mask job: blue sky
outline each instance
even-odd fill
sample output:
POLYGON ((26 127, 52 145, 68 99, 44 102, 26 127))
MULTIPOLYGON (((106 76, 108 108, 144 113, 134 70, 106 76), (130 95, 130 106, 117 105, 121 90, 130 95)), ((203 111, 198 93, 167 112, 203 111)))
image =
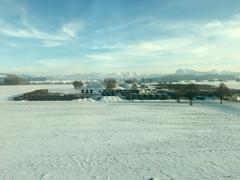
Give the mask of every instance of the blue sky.
POLYGON ((234 0, 120 0, 0 0, 0 72, 23 74, 64 74, 98 72, 108 73, 115 72, 163 73, 170 73, 179 68, 191 68, 202 71, 212 70, 210 69, 240 71, 240 0, 234 0))

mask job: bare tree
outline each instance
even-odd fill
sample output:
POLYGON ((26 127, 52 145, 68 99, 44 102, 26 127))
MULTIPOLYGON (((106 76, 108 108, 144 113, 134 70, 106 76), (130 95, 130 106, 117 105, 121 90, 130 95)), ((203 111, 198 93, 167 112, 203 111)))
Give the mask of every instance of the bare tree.
POLYGON ((106 89, 108 90, 112 90, 117 87, 117 81, 113 78, 108 78, 104 80, 104 84, 106 89))
POLYGON ((218 87, 216 91, 217 96, 220 98, 220 104, 224 103, 223 102, 223 99, 225 95, 229 93, 229 88, 223 83, 221 83, 218 87))
POLYGON ((147 88, 148 87, 144 84, 141 84, 140 87, 141 92, 145 92, 147 88))
POLYGON ((82 85, 84 85, 82 81, 74 81, 73 83, 74 89, 79 90, 84 86, 82 85))
POLYGON ((176 99, 178 103, 181 103, 180 99, 183 94, 184 90, 183 87, 184 86, 180 84, 176 84, 175 87, 175 91, 176 99))
POLYGON ((199 91, 197 86, 195 84, 191 83, 187 85, 186 86, 184 90, 186 97, 189 98, 190 102, 191 107, 193 104, 193 100, 194 96, 196 96, 198 92, 199 91))
POLYGON ((4 84, 7 85, 22 85, 29 84, 29 82, 24 78, 18 76, 14 74, 8 74, 5 79, 5 80, 4 84))
POLYGON ((135 82, 134 82, 131 87, 131 90, 138 90, 138 84, 135 82))

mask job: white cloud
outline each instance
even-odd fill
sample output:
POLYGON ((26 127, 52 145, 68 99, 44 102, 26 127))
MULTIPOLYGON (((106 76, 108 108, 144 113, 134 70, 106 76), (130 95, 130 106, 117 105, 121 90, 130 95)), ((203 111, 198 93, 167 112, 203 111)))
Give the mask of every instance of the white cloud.
POLYGON ((214 36, 220 38, 240 38, 240 16, 234 15, 236 16, 234 16, 228 20, 223 21, 217 20, 212 21, 208 23, 203 27, 203 31, 204 31, 210 36, 214 36))
POLYGON ((63 43, 59 41, 55 41, 46 40, 42 41, 44 47, 55 47, 63 45, 63 43))
POLYGON ((150 41, 147 40, 136 43, 126 44, 112 51, 102 52, 95 52, 86 56, 87 58, 109 65, 117 67, 125 67, 127 69, 133 63, 135 63, 135 68, 138 69, 144 64, 146 69, 151 72, 157 71, 161 66, 161 69, 165 68, 169 70, 172 68, 188 67, 203 70, 217 69, 222 70, 226 69, 229 70, 235 70, 240 68, 239 61, 240 63, 240 57, 239 53, 240 49, 240 20, 239 16, 234 16, 225 21, 215 20, 207 22, 189 22, 165 23, 161 22, 161 26, 156 22, 151 24, 151 27, 154 24, 156 28, 163 28, 172 34, 171 38, 167 37, 162 37, 162 38, 150 41))
POLYGON ((0 72, 12 73, 17 74, 26 74, 26 73, 43 76, 43 75, 64 74, 72 74, 73 72, 80 73, 87 73, 89 69, 89 65, 77 59, 65 58, 67 59, 35 59, 35 62, 27 65, 19 65, 18 67, 4 66, 0 66, 0 72))
POLYGON ((189 45, 193 42, 192 41, 191 39, 183 38, 173 38, 171 39, 167 39, 155 41, 149 41, 143 42, 129 46, 131 51, 132 51, 138 54, 140 53, 141 54, 145 53, 149 54, 150 53, 154 53, 164 51, 174 51, 180 49, 189 45))
POLYGON ((9 43, 8 46, 12 48, 14 48, 18 47, 18 44, 14 43, 9 43))
POLYGON ((76 35, 79 31, 83 29, 84 26, 83 23, 77 22, 71 22, 64 24, 62 28, 62 32, 73 38, 77 36, 76 35))
POLYGON ((17 23, 19 24, 12 24, 8 23, 2 19, 0 19, 0 34, 11 37, 19 38, 32 39, 39 40, 43 45, 44 46, 52 47, 61 45, 68 41, 70 41, 75 38, 76 38, 77 33, 83 29, 84 27, 82 22, 78 21, 71 21, 66 23, 61 27, 54 32, 47 32, 43 30, 37 28, 29 22, 27 16, 27 12, 25 8, 19 8, 18 14, 20 17, 20 22, 17 23))
POLYGON ((33 28, 29 29, 27 26, 25 29, 9 29, 5 28, 0 30, 1 33, 8 36, 22 38, 26 38, 42 40, 64 41, 68 39, 67 38, 66 35, 62 34, 51 34, 39 31, 39 30, 33 28))
POLYGON ((31 26, 26 26, 22 28, 14 27, 10 28, 10 26, 8 25, 3 25, 1 26, 0 33, 1 33, 8 36, 22 38, 28 38, 42 40, 46 40, 65 41, 71 39, 69 38, 73 38, 77 35, 75 34, 81 29, 76 25, 72 25, 74 24, 69 25, 67 22, 67 25, 63 25, 62 30, 56 33, 50 33, 44 32, 35 28, 31 26))
POLYGON ((207 29, 217 28, 221 28, 223 24, 222 23, 222 22, 218 20, 214 20, 214 21, 208 23, 203 27, 207 29))

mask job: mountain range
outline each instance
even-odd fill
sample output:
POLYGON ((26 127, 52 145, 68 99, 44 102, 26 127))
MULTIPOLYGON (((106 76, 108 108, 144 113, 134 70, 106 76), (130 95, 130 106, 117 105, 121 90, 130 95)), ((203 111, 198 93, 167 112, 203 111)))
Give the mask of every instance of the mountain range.
MULTIPOLYGON (((118 79, 129 79, 133 78, 140 79, 148 79, 156 81, 171 81, 192 80, 216 80, 214 79, 223 80, 236 80, 240 78, 240 72, 221 71, 213 70, 204 72, 198 71, 191 69, 178 69, 175 73, 169 74, 145 74, 130 72, 119 72, 106 74, 102 73, 77 74, 65 75, 44 76, 44 75, 40 76, 28 75, 17 75, 30 81, 35 81, 56 80, 102 80, 106 78, 110 77, 118 79)), ((8 75, 6 73, 0 73, 0 76, 8 75)))

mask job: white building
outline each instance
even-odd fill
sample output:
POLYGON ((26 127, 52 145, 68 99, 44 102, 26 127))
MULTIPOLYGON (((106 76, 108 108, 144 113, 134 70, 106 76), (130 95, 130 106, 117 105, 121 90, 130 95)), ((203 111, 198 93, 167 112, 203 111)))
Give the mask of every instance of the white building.
POLYGON ((120 82, 118 89, 124 89, 128 90, 131 89, 131 84, 128 84, 124 82, 122 82, 121 84, 120 82))

